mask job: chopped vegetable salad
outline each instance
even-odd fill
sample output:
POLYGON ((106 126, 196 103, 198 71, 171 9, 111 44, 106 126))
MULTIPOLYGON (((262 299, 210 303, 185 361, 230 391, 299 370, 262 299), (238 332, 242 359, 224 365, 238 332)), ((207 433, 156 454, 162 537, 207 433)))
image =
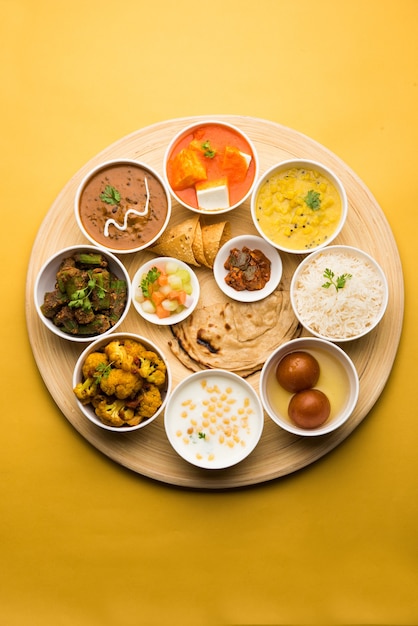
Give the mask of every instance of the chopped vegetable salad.
POLYGON ((150 314, 156 314, 160 319, 169 317, 174 314, 178 314, 183 310, 190 307, 193 302, 192 293, 193 289, 191 281, 191 275, 189 271, 180 266, 174 261, 168 261, 165 263, 160 263, 152 266, 150 270, 142 274, 140 284, 135 297, 140 304, 144 312, 150 314))

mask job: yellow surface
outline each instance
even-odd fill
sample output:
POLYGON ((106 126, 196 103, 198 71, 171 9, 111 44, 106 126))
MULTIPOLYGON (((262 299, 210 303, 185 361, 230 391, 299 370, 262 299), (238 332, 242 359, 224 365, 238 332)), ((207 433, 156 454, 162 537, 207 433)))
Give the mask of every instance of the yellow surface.
POLYGON ((214 0, 204 3, 188 0, 120 1, 0 0, 2 287, 2 397, 0 624, 11 626, 251 625, 300 624, 416 625, 418 621, 417 459, 418 411, 416 402, 417 306, 416 266, 418 135, 418 2, 411 0, 297 0, 214 0), (397 358, 384 393, 362 425, 336 450, 309 468, 260 487, 224 493, 198 493, 169 487, 138 476, 108 460, 83 440, 55 406, 34 365, 25 329, 24 296, 27 265, 35 235, 56 195, 82 165, 106 146, 138 128, 170 118, 217 113, 249 115, 268 119, 298 130, 326 146, 347 163, 369 187, 385 213, 398 244, 404 268, 406 299, 404 330, 397 358))

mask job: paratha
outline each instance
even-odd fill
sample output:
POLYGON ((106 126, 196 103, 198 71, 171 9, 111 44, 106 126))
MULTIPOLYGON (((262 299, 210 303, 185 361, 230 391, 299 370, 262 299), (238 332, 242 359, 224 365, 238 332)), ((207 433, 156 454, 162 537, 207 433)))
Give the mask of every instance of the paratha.
POLYGON ((261 301, 250 303, 243 303, 230 300, 219 302, 198 308, 184 321, 172 327, 173 339, 169 343, 171 351, 187 368, 193 371, 211 368, 222 368, 236 373, 244 377, 259 371, 272 351, 286 341, 300 335, 301 329, 291 307, 289 292, 281 285, 272 294, 261 301))

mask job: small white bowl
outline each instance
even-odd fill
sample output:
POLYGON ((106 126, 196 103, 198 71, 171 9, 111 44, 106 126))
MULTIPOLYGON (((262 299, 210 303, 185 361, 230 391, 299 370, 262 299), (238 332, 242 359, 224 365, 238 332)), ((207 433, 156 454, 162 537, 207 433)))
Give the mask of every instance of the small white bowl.
POLYGON ((145 337, 131 333, 119 333, 115 333, 110 337, 102 337, 91 344, 80 354, 73 371, 72 388, 74 389, 76 385, 83 381, 82 367, 87 357, 90 353, 103 351, 105 346, 114 341, 132 340, 141 343, 148 350, 156 353, 166 365, 166 380, 164 385, 160 390, 161 394, 162 404, 153 415, 137 425, 133 426, 125 426, 117 427, 106 424, 96 415, 92 404, 83 404, 76 396, 75 398, 80 412, 92 423, 105 430, 117 433, 122 433, 131 432, 145 427, 154 421, 165 409, 171 389, 172 381, 171 371, 166 357, 156 345, 145 337))
POLYGON ((272 246, 261 237, 248 235, 243 235, 230 239, 219 251, 215 259, 213 270, 216 283, 223 293, 232 299, 243 302, 255 302, 263 299, 272 293, 276 288, 280 282, 282 275, 282 261, 277 249, 272 246), (270 279, 262 289, 252 291, 248 290, 239 291, 234 289, 225 282, 225 278, 229 272, 224 265, 229 256, 230 251, 234 248, 241 250, 246 247, 252 250, 259 249, 271 262, 271 272, 270 279))
POLYGON ((322 435, 332 432, 344 424, 350 417, 357 403, 359 392, 359 377, 353 362, 341 348, 330 342, 313 337, 304 337, 295 339, 285 343, 272 353, 263 366, 260 376, 260 395, 265 411, 276 424, 288 432, 305 437, 310 437, 322 435), (328 420, 319 427, 310 429, 297 426, 288 416, 288 404, 293 394, 283 389, 276 378, 276 370, 279 363, 286 355, 296 351, 306 351, 315 357, 320 365, 320 376, 314 388, 319 389, 328 397, 331 407, 331 412, 328 420))
POLYGON ((303 260, 293 274, 290 290, 291 303, 296 316, 305 329, 315 336, 330 341, 343 342, 359 339, 374 329, 381 320, 386 310, 388 301, 388 285, 386 277, 380 265, 367 253, 351 246, 328 246, 309 255, 303 260), (352 276, 347 279, 343 288, 337 289, 332 283, 327 289, 323 286, 331 281, 325 275, 326 269, 334 272, 334 282, 345 273, 352 276), (349 318, 350 308, 352 313, 349 318))
MULTIPOLYGON (((346 221, 348 210, 348 202, 345 189, 339 178, 327 167, 316 161, 303 159, 292 159, 276 164, 271 167, 259 178, 253 192, 251 200, 251 214, 254 225, 260 235, 264 238, 273 246, 284 252, 294 254, 305 254, 324 247, 330 244, 340 233, 346 221), (330 232, 315 245, 309 238, 309 244, 304 241, 302 247, 290 246, 287 242, 278 226, 274 227, 277 229, 277 239, 275 240, 272 232, 266 233, 260 223, 260 212, 258 199, 260 191, 272 176, 291 169, 315 171, 326 178, 335 189, 339 197, 341 204, 341 212, 340 217, 333 230, 330 232)), ((306 205, 306 211, 310 212, 300 219, 315 219, 324 216, 325 220, 329 220, 329 216, 321 210, 317 213, 306 205)), ((273 189, 271 198, 275 198, 278 191, 273 189)), ((306 228, 306 225, 299 225, 300 230, 306 228)), ((284 225, 279 227, 283 229, 284 225)), ((287 237, 290 242, 290 236, 287 237)))
POLYGON ((85 175, 77 189, 74 202, 75 219, 81 232, 90 242, 116 254, 128 254, 140 251, 151 245, 159 238, 166 228, 169 222, 171 214, 171 197, 165 181, 155 170, 145 163, 129 159, 115 159, 103 163, 95 167, 85 175), (126 205, 124 214, 116 220, 113 212, 112 205, 105 202, 100 203, 98 214, 98 219, 103 220, 100 233, 96 234, 92 227, 80 216, 80 208, 89 185, 94 185, 88 201, 94 204, 99 203, 99 198, 105 191, 107 185, 114 188, 121 193, 122 201, 126 205), (152 220, 148 219, 147 224, 148 231, 144 237, 141 230, 136 230, 134 235, 127 241, 123 235, 128 221, 126 216, 132 211, 131 216, 135 216, 135 212, 145 212, 148 216, 152 214, 152 220), (129 171, 129 181, 124 180, 119 189, 115 185, 115 172, 122 167, 129 171), (157 220, 156 215, 162 207, 162 213, 157 220), (107 225, 109 234, 104 234, 107 225), (131 194, 130 201, 126 201, 129 196, 125 194, 131 194), (138 177, 135 181, 135 172, 138 177), (116 238, 117 233, 121 236, 116 238))
MULTIPOLYGON (((224 122, 211 119, 212 120, 204 120, 191 124, 175 135, 169 144, 164 157, 164 173, 168 188, 174 199, 184 207, 196 213, 210 215, 226 213, 233 210, 245 202, 250 196, 255 186, 258 175, 259 167, 258 156, 254 144, 246 134, 234 125, 224 122), (234 200, 230 206, 219 208, 202 208, 198 206, 197 199, 194 189, 191 186, 186 192, 190 196, 186 198, 183 191, 174 190, 170 182, 169 164, 176 147, 188 137, 192 138, 193 134, 211 126, 215 126, 220 127, 233 135, 238 135, 238 140, 244 147, 240 150, 251 157, 251 162, 249 168, 251 176, 248 182, 248 187, 245 192, 234 200), (192 195, 194 203, 190 199, 192 195)), ((181 147, 187 147, 187 143, 181 147)))
POLYGON ((160 326, 174 325, 186 319, 195 309, 199 300, 200 294, 200 285, 197 277, 194 271, 185 263, 173 257, 156 257, 143 264, 137 271, 134 276, 131 287, 132 295, 132 302, 137 312, 147 321, 160 326), (171 313, 169 317, 161 318, 155 313, 146 312, 143 308, 141 302, 143 298, 142 295, 141 282, 143 275, 148 273, 154 267, 165 267, 166 263, 175 263, 180 270, 185 270, 189 273, 192 290, 188 300, 188 305, 181 312, 175 313, 171 313))
POLYGON ((42 323, 53 333, 59 337, 73 342, 84 343, 93 341, 98 337, 104 337, 115 331, 122 323, 129 311, 131 296, 131 290, 129 274, 120 260, 115 256, 107 251, 96 246, 86 245, 75 245, 61 250, 57 252, 46 261, 41 268, 37 276, 34 287, 34 299, 36 310, 42 323), (96 254, 101 254, 107 259, 109 270, 118 277, 126 282, 127 296, 125 307, 121 316, 117 322, 106 331, 99 335, 73 335, 63 331, 53 323, 52 319, 46 317, 43 313, 41 308, 44 302, 45 293, 54 291, 56 283, 56 276, 60 266, 63 261, 74 254, 84 252, 96 254))
POLYGON ((258 395, 248 382, 236 374, 221 369, 213 369, 194 373, 181 381, 171 394, 166 407, 164 420, 167 437, 174 450, 185 460, 191 464, 206 469, 222 469, 233 466, 246 458, 256 447, 262 434, 264 423, 263 409, 258 395))

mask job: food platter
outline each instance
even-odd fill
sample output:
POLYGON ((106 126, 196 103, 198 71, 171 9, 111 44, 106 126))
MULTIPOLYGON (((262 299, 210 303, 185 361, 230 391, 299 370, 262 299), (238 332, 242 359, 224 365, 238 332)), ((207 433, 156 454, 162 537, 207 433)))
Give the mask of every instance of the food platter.
MULTIPOLYGON (((380 396, 390 374, 397 351, 402 329, 404 306, 404 291, 401 262, 391 229, 380 207, 367 187, 345 163, 327 149, 303 134, 270 121, 245 116, 217 115, 217 119, 234 124, 248 134, 258 151, 260 175, 276 162, 292 158, 308 158, 322 162, 339 176, 347 191, 349 206, 347 222, 335 243, 355 246, 364 250, 378 261, 386 275, 389 287, 389 301, 385 316, 377 328, 366 336, 342 346, 356 365, 360 380, 360 393, 356 408, 348 421, 338 431, 316 438, 303 438, 283 431, 266 416, 263 434, 257 447, 246 460, 226 470, 203 470, 189 464, 176 455, 169 443, 164 430, 164 420, 162 415, 146 428, 132 433, 109 433, 88 422, 78 410, 71 383, 74 365, 83 348, 51 334, 38 319, 33 299, 33 290, 38 271, 47 258, 63 247, 86 243, 75 222, 73 204, 78 185, 89 170, 102 162, 117 158, 130 158, 144 162, 162 174, 164 154, 170 139, 185 126, 198 120, 213 119, 204 116, 172 119, 140 129, 114 143, 85 164, 64 187, 50 208, 36 236, 28 269, 26 291, 26 315, 29 338, 36 364, 50 394, 65 417, 92 446, 117 463, 139 474, 164 483, 195 489, 228 489, 258 484, 284 476, 308 466, 322 457, 344 441, 366 417, 380 396)), ((143 320, 132 307, 120 330, 146 336, 159 345, 169 358, 174 387, 191 372, 170 352, 169 343, 172 339, 171 327, 160 327, 143 320)), ((256 234, 247 200, 241 207, 225 215, 231 224, 232 236, 256 234)), ((200 267, 195 269, 201 284, 201 306, 223 300, 227 297, 217 288, 211 269, 200 267)), ((123 256, 123 261, 131 278, 151 253, 145 251, 123 256)), ((297 255, 283 255, 283 276, 289 279, 301 258, 297 255)), ((190 211, 174 202, 170 224, 178 224, 190 216, 190 211)), ((247 378, 258 392, 259 371, 247 378)))

